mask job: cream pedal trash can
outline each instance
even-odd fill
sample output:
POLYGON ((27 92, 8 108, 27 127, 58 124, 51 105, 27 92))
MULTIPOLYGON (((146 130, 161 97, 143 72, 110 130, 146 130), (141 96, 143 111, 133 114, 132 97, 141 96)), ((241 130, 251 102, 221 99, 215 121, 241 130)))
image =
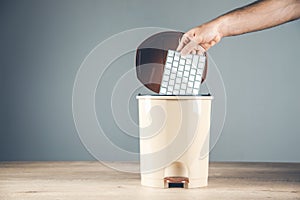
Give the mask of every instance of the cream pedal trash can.
POLYGON ((176 187, 191 188, 195 188, 207 186, 208 180, 209 150, 210 119, 211 113, 211 102, 213 97, 209 95, 201 96, 178 96, 146 95, 137 95, 138 102, 140 143, 140 158, 141 184, 145 186, 164 188, 176 187), (204 156, 200 156, 200 152, 207 152, 204 156))

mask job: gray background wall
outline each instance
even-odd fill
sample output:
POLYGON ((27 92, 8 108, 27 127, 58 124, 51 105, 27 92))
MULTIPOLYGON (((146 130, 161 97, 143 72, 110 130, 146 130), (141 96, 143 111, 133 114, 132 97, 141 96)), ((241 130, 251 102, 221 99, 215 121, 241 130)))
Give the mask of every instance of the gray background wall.
MULTIPOLYGON (((185 30, 205 22, 234 8, 247 4, 252 1, 217 0, 207 1, 198 0, 184 1, 133 1, 55 1, 6 1, 0 3, 1 78, 0 109, 1 113, 0 146, 0 160, 93 160, 82 144, 76 132, 72 116, 72 88, 77 70, 85 57, 99 42, 114 34, 131 28, 151 26, 185 30)), ((224 80, 227 92, 228 102, 226 122, 221 137, 211 153, 211 161, 251 161, 300 162, 300 112, 299 73, 300 20, 268 30, 225 39, 209 51, 218 65, 224 80)), ((137 143, 132 145, 137 150, 137 143)), ((125 146, 133 144, 121 144, 125 146)))

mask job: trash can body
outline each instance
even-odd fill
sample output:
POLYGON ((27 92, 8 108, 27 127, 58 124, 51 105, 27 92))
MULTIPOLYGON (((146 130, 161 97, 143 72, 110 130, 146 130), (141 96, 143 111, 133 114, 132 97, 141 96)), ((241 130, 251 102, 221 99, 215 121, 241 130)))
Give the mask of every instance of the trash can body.
POLYGON ((164 188, 175 187, 194 188, 207 186, 209 158, 209 140, 210 126, 211 104, 212 96, 177 96, 145 95, 137 95, 139 111, 140 152, 141 185, 147 186, 164 188))

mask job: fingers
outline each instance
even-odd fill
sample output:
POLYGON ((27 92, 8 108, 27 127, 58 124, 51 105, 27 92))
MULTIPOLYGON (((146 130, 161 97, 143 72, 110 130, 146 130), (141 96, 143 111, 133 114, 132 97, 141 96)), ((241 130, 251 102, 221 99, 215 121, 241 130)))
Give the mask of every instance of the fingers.
POLYGON ((182 54, 180 55, 186 56, 188 54, 197 54, 201 55, 206 51, 205 48, 204 48, 200 45, 193 41, 191 41, 183 47, 180 53, 182 54))
POLYGON ((192 53, 196 53, 197 47, 197 43, 196 43, 192 41, 191 41, 185 45, 180 52, 182 54, 180 55, 186 56, 188 54, 192 53))
POLYGON ((186 56, 188 54, 197 54, 201 55, 202 54, 207 50, 201 46, 195 41, 189 37, 187 33, 182 36, 181 40, 179 40, 179 44, 176 50, 177 51, 178 51, 184 56, 186 56))
POLYGON ((190 40, 187 35, 184 34, 180 40, 179 38, 179 44, 176 50, 177 51, 181 51, 184 47, 186 45, 190 42, 190 40))

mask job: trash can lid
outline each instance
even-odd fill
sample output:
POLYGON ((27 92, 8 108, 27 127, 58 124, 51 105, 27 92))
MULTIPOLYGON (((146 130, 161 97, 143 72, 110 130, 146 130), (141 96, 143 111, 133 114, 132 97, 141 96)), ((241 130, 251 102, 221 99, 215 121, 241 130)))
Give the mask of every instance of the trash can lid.
POLYGON ((140 95, 136 96, 136 99, 147 99, 156 100, 154 99, 161 100, 212 100, 213 98, 214 97, 209 94, 201 95, 177 95, 179 96, 173 95, 151 95, 147 94, 143 95, 144 94, 138 94, 140 95))

